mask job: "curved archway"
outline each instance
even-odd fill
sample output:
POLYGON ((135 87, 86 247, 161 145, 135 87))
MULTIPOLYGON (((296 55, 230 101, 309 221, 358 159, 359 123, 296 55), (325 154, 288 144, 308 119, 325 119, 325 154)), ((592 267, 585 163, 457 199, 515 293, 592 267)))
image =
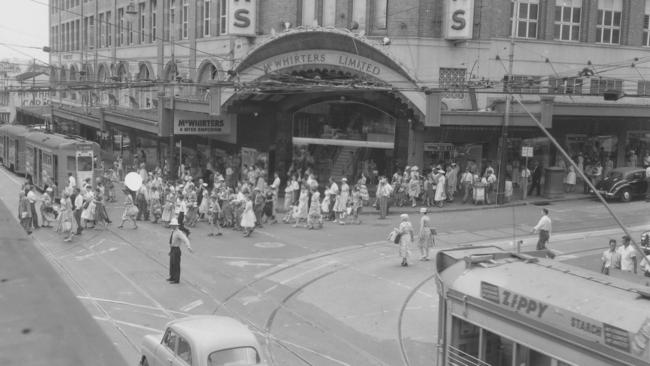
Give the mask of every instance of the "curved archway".
POLYGON ((163 74, 163 80, 166 81, 174 81, 178 75, 178 71, 177 66, 174 62, 170 61, 166 64, 163 74))
POLYGON ((93 80, 95 75, 94 76, 92 65, 88 63, 84 64, 81 69, 80 78, 82 80, 93 80))
POLYGON ((131 76, 128 69, 128 64, 125 62, 120 62, 118 66, 117 65, 117 70, 116 75, 119 80, 119 81, 123 82, 131 80, 131 76))
POLYGON ((136 80, 141 81, 149 81, 154 79, 154 75, 153 70, 150 63, 148 62, 140 62, 139 64, 138 73, 136 79, 136 80))
POLYGON ((198 68, 197 79, 198 83, 206 83, 212 81, 223 80, 223 71, 221 67, 217 64, 211 60, 205 60, 201 62, 198 68))
POLYGON ((77 67, 75 65, 71 65, 69 69, 69 81, 78 81, 79 79, 79 75, 77 67))
POLYGON ((101 63, 98 67, 97 74, 97 81, 102 82, 107 82, 110 78, 110 71, 108 67, 105 63, 101 63))

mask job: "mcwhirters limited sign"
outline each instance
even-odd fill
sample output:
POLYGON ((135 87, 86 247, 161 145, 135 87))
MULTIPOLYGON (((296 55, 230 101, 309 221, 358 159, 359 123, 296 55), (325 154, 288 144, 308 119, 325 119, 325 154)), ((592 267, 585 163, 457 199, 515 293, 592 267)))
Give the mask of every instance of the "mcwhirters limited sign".
POLYGON ((232 130, 232 119, 227 116, 207 116, 204 114, 193 114, 189 115, 181 114, 174 119, 174 134, 189 135, 219 135, 230 134, 232 130))

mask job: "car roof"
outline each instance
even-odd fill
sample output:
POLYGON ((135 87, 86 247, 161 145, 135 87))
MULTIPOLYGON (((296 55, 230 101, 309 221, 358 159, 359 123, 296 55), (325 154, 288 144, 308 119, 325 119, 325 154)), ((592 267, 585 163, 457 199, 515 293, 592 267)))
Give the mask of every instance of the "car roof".
POLYGON ((253 347, 260 353, 259 345, 255 336, 248 327, 237 320, 229 317, 212 315, 206 315, 202 316, 192 316, 172 321, 167 325, 185 337, 197 348, 197 355, 201 358, 207 357, 208 354, 217 350, 241 347, 253 347))

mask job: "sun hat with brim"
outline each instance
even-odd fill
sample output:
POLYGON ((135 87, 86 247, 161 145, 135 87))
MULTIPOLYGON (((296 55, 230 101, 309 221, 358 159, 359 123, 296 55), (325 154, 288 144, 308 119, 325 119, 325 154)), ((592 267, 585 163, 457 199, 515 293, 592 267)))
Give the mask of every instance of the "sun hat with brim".
POLYGON ((172 218, 169 223, 170 226, 179 226, 179 224, 177 218, 172 218))
POLYGON ((426 207, 422 207, 421 209, 420 207, 420 213, 424 214, 428 212, 426 207))

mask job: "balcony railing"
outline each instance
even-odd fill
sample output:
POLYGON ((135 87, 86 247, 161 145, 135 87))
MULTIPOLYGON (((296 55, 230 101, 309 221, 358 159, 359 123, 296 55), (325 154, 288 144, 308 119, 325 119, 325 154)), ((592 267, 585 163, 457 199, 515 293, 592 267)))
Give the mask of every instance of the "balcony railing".
POLYGON ((447 346, 448 354, 448 360, 447 365, 452 366, 491 366, 491 365, 462 351, 459 349, 452 346, 447 346))

